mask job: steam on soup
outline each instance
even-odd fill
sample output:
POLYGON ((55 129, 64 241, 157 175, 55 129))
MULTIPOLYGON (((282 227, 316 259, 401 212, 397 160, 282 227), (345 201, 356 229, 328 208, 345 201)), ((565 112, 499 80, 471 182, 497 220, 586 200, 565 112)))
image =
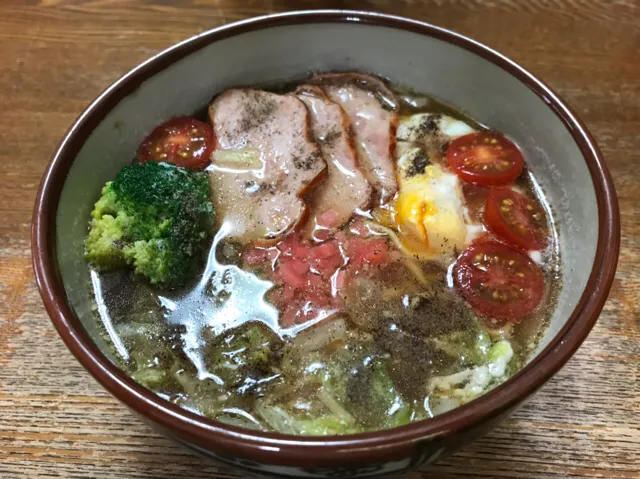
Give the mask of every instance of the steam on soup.
POLYGON ((521 367, 536 346, 550 316, 558 286, 556 236, 549 212, 517 144, 425 95, 390 87, 376 77, 356 73, 322 74, 272 91, 238 88, 220 93, 209 106, 207 118, 175 118, 154 129, 141 145, 134 161, 106 184, 92 214, 86 248, 98 311, 116 359, 132 378, 164 398, 198 414, 243 427, 307 435, 347 434, 393 427, 428 418, 462 405, 500 384, 521 367))

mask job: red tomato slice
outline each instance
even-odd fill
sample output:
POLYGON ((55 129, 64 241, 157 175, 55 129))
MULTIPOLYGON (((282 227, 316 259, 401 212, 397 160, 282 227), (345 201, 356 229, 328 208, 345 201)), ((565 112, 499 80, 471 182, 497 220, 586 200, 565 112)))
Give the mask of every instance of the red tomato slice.
POLYGON ((144 163, 148 161, 165 162, 192 169, 200 169, 207 165, 215 144, 214 130, 207 124, 195 119, 183 117, 170 120, 155 128, 144 140, 139 147, 138 154, 139 162, 144 163))
POLYGON ((448 164, 463 181, 484 185, 501 185, 511 182, 521 174, 524 164, 523 156, 515 144, 500 134, 491 132, 469 134, 455 139, 449 146, 446 153, 448 164))
POLYGON ((508 242, 513 245, 527 250, 544 248, 547 242, 546 216, 544 211, 538 202, 509 188, 494 188, 489 192, 484 214, 484 223, 488 229, 508 242))
POLYGON ((519 251, 507 245, 494 241, 487 241, 474 244, 464 251, 454 264, 453 277, 457 288, 469 304, 480 313, 504 321, 516 321, 533 311, 542 299, 544 290, 544 279, 542 271, 529 258, 519 251))

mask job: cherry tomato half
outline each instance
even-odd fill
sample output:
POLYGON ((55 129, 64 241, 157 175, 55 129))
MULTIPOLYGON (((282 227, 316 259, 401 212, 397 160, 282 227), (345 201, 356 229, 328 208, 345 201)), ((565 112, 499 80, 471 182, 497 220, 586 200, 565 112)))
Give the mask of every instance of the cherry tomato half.
POLYGON ((143 163, 148 161, 165 162, 192 169, 200 169, 207 165, 215 143, 214 131, 208 124, 192 118, 183 117, 172 119, 157 127, 146 137, 139 147, 138 154, 139 161, 143 163))
POLYGON ((526 250, 539 249, 544 248, 547 241, 546 216, 544 211, 538 202, 509 188, 493 188, 488 195, 484 215, 484 223, 488 229, 511 244, 526 250))
POLYGON ((544 288, 544 277, 537 265, 521 252, 507 245, 494 241, 484 241, 472 245, 462 253, 454 265, 453 276, 456 287, 469 304, 479 312, 496 319, 507 322, 518 320, 535 309, 542 299, 544 288))
POLYGON ((512 181, 521 174, 524 163, 523 156, 515 144, 500 134, 491 132, 469 134, 458 138, 451 142, 446 153, 448 164, 463 181, 484 185, 503 185, 512 181))

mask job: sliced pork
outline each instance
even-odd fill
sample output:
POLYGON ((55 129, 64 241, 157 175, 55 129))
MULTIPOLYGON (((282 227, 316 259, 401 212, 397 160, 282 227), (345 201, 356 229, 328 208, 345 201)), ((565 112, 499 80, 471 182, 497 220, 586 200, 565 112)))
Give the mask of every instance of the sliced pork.
POLYGON ((382 81, 372 76, 358 73, 320 74, 310 81, 320 86, 331 100, 342 106, 352 125, 361 168, 365 176, 377 192, 382 203, 388 200, 396 193, 398 187, 396 181, 393 157, 395 145, 395 132, 398 120, 397 110, 398 104, 396 97, 382 81))
POLYGON ((320 149, 327 164, 327 177, 315 188, 310 207, 310 226, 316 236, 322 230, 340 227, 347 223, 357 209, 364 209, 370 203, 372 188, 363 174, 359 169, 349 121, 342 107, 329 99, 320 87, 309 85, 302 85, 296 91, 296 96, 306 104, 310 115, 311 132, 320 149))
POLYGON ((325 172, 326 164, 319 149, 310 137, 307 107, 294 95, 281 95, 253 89, 231 89, 224 92, 215 99, 209 109, 209 114, 217 139, 217 145, 211 158, 210 177, 213 204, 217 215, 229 223, 232 236, 244 243, 259 239, 276 239, 294 228, 305 215, 307 207, 301 197, 325 172))

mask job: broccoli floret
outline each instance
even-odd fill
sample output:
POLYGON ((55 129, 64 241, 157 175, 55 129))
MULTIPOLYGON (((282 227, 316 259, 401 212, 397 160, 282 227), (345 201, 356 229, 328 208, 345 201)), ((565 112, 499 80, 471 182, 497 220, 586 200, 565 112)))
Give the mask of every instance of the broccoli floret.
POLYGON ((85 259, 98 271, 107 271, 130 265, 138 273, 147 277, 151 283, 167 287, 176 287, 185 283, 193 266, 193 261, 201 251, 201 242, 211 233, 213 209, 209 199, 209 186, 206 173, 189 170, 166 163, 147 162, 125 166, 119 173, 114 181, 106 184, 102 191, 102 196, 95 205, 86 242, 85 259))

